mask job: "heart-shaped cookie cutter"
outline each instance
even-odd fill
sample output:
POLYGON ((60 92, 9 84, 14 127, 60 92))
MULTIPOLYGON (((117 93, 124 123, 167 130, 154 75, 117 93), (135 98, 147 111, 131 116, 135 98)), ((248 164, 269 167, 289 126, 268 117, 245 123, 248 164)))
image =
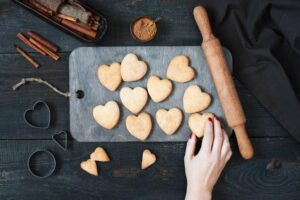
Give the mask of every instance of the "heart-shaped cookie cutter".
POLYGON ((67 151, 68 143, 68 134, 67 132, 63 130, 64 131, 61 131, 57 132, 52 135, 52 139, 59 147, 65 151, 67 151), (57 138, 55 137, 58 136, 59 136, 62 135, 64 136, 63 143, 63 144, 59 142, 57 138))
POLYGON ((26 110, 25 111, 23 115, 23 118, 26 124, 33 128, 46 129, 48 129, 50 127, 51 119, 51 111, 48 105, 45 101, 39 100, 35 102, 32 107, 26 110), (28 114, 29 112, 33 112, 38 105, 46 106, 44 107, 47 109, 48 115, 48 121, 46 126, 39 126, 33 123, 32 121, 28 120, 28 114))

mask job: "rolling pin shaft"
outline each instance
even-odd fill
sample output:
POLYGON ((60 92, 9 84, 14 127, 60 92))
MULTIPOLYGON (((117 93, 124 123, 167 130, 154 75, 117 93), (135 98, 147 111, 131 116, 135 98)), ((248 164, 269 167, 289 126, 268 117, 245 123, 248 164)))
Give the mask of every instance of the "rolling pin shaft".
POLYGON ((236 135, 237 140, 240 152, 243 158, 248 159, 253 158, 253 148, 247 134, 245 127, 246 119, 236 90, 234 84, 231 74, 227 65, 222 47, 219 40, 213 35, 208 16, 206 10, 202 6, 194 7, 194 17, 202 35, 203 40, 202 45, 203 50, 208 63, 213 80, 221 103, 228 125, 233 129, 236 135))

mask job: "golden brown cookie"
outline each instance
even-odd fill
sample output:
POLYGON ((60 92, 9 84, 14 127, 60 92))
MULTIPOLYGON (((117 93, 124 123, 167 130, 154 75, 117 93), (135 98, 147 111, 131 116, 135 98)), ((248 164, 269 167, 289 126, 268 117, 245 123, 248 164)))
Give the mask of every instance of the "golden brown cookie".
POLYGON ((114 101, 108 101, 104 106, 102 105, 98 105, 94 107, 93 112, 93 116, 96 122, 101 126, 107 129, 111 129, 115 127, 117 124, 119 120, 120 116, 120 112, 118 104, 114 101))
POLYGON ((96 163, 94 160, 90 159, 86 160, 88 161, 82 161, 80 164, 81 169, 92 175, 97 176, 98 176, 98 172, 96 163))
POLYGON ((109 156, 108 155, 104 149, 105 148, 99 147, 97 147, 90 155, 90 159, 95 161, 104 162, 109 162, 110 160, 109 156))
POLYGON ((135 114, 139 113, 144 107, 146 104, 148 99, 148 95, 147 90, 141 87, 136 87, 133 89, 132 89, 128 87, 125 87, 121 89, 120 93, 120 97, 121 101, 126 108, 130 111, 135 114))
POLYGON ((156 113, 156 120, 159 126, 167 135, 171 135, 174 134, 181 124, 183 116, 181 110, 177 108, 173 108, 169 110, 168 111, 164 109, 159 109, 156 113))
POLYGON ((184 93, 183 100, 184 111, 188 113, 194 113, 199 112, 205 109, 209 106, 211 102, 211 98, 209 94, 206 93, 201 91, 200 87, 196 85, 191 85, 186 89, 184 93))
POLYGON ((195 77, 195 72, 193 68, 189 66, 189 60, 187 56, 183 55, 180 55, 173 58, 170 63, 167 70, 167 78, 174 81, 182 83, 187 82, 191 80, 195 77))
POLYGON ((123 80, 126 81, 135 81, 139 80, 144 77, 148 69, 147 64, 143 61, 138 60, 138 58, 135 54, 129 53, 123 59, 121 63, 121 75, 123 80))
POLYGON ((156 155, 152 153, 149 149, 145 149, 143 152, 141 165, 141 169, 145 169, 149 167, 155 163, 156 161, 156 155))
POLYGON ((151 98, 154 102, 158 103, 164 100, 171 94, 172 90, 172 83, 170 80, 166 79, 161 80, 158 76, 157 76, 151 75, 153 76, 150 76, 147 82, 147 89, 151 98))
POLYGON ((121 66, 119 63, 115 62, 113 62, 110 66, 106 65, 100 65, 97 71, 97 75, 100 82, 104 87, 111 91, 115 91, 118 87, 122 81, 121 72, 121 66))
POLYGON ((204 114, 195 113, 193 114, 192 113, 189 117, 188 123, 191 130, 198 138, 202 137, 204 135, 204 131, 205 125, 209 117, 213 119, 214 115, 211 113, 202 113, 204 114))
POLYGON ((130 134, 137 138, 138 139, 143 141, 147 139, 150 134, 152 127, 152 123, 150 115, 148 113, 142 112, 144 113, 141 113, 137 116, 133 115, 129 115, 126 119, 126 127, 130 134))

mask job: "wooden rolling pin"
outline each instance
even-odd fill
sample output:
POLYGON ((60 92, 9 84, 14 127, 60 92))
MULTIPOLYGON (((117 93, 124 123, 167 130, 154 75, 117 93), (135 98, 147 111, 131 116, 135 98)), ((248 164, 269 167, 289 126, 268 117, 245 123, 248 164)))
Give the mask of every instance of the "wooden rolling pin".
POLYGON ((246 120, 238 95, 230 72, 225 59, 223 50, 219 40, 213 35, 209 20, 208 15, 204 7, 199 6, 194 8, 194 17, 203 38, 202 47, 209 66, 210 70, 218 95, 228 124, 234 131, 236 135, 237 141, 239 148, 241 154, 244 159, 248 159, 252 158, 254 153, 253 148, 249 139, 245 128, 245 124, 246 120))

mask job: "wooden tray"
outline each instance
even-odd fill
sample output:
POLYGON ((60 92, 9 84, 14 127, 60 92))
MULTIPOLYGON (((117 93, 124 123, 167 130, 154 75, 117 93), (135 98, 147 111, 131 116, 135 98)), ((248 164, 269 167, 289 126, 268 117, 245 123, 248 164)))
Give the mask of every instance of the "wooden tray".
MULTIPOLYGON (((157 104, 149 100, 144 110, 152 116, 153 129, 149 137, 146 142, 187 141, 190 131, 187 124, 188 114, 184 113, 184 122, 175 134, 171 136, 165 135, 155 122, 155 114, 158 109, 163 108, 168 109, 174 107, 178 107, 183 111, 182 99, 184 91, 189 85, 196 84, 200 85, 203 90, 211 94, 213 99, 211 106, 205 111, 212 112, 224 120, 224 115, 204 56, 200 46, 184 46, 136 47, 132 47, 83 47, 76 49, 71 53, 69 63, 69 76, 70 92, 76 92, 81 89, 84 93, 83 99, 70 98, 70 131, 72 135, 77 141, 86 142, 118 142, 139 141, 126 131, 125 120, 130 113, 122 104, 119 97, 120 88, 126 86, 133 87, 140 86, 146 88, 146 81, 150 75, 157 75, 161 77, 166 77, 166 73, 169 62, 175 55, 187 55, 190 59, 190 65, 197 71, 197 75, 194 80, 184 84, 173 82, 173 91, 170 97, 165 101, 157 104), (110 64, 114 61, 121 62, 124 56, 129 53, 134 53, 141 59, 147 62, 149 69, 148 73, 141 81, 135 82, 123 82, 116 92, 111 92, 102 86, 98 80, 96 73, 97 69, 100 64, 110 64), (99 126, 93 118, 92 113, 93 107, 99 104, 104 104, 110 100, 114 100, 119 103, 121 110, 121 119, 117 126, 111 130, 107 130, 99 126)), ((224 48, 225 55, 230 68, 232 65, 232 58, 230 52, 224 48)), ((232 131, 225 127, 230 135, 232 131)))
POLYGON ((26 0, 15 0, 13 1, 20 5, 34 14, 38 16, 45 21, 53 25, 67 33, 72 35, 86 42, 94 43, 102 39, 102 38, 106 32, 108 27, 108 24, 106 18, 98 11, 93 10, 93 9, 79 1, 77 3, 84 7, 87 10, 98 16, 101 20, 100 21, 101 25, 98 30, 95 38, 88 38, 73 30, 61 24, 53 18, 52 17, 40 12, 39 11, 34 9, 30 6, 26 0))

